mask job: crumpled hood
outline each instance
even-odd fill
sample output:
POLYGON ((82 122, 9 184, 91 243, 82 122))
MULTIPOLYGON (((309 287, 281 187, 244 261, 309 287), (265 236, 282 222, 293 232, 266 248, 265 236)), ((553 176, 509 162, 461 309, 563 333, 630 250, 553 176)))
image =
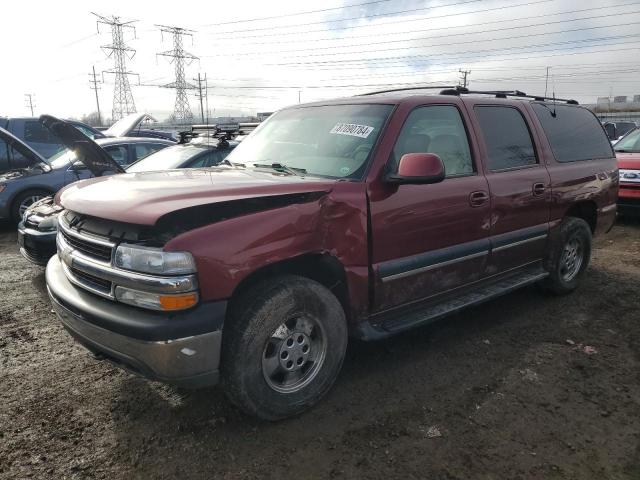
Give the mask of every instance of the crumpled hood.
POLYGON ((616 156, 618 163, 618 167, 621 169, 631 169, 640 170, 640 153, 632 153, 616 152, 616 156))
POLYGON ((154 225, 158 219, 167 214, 191 207, 261 197, 269 197, 292 194, 319 192, 329 192, 335 184, 335 180, 296 176, 267 171, 222 166, 208 169, 187 169, 136 173, 88 179, 70 185, 60 194, 60 202, 64 208, 81 214, 139 225, 154 225))

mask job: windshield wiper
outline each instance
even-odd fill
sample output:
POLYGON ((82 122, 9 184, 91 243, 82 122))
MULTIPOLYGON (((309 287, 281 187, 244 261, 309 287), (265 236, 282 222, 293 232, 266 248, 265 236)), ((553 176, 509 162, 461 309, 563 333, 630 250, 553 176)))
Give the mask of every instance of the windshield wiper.
POLYGON ((266 164, 254 163, 253 165, 256 167, 267 168, 271 168, 278 171, 283 171, 292 175, 303 177, 307 173, 306 169, 301 168, 291 167, 281 163, 276 163, 266 164))

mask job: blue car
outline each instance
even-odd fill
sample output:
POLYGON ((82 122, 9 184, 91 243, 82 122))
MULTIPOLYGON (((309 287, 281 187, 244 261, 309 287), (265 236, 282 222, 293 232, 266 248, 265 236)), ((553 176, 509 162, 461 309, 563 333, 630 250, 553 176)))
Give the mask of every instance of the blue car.
MULTIPOLYGON (((213 135, 197 136, 185 139, 180 143, 158 151, 126 167, 126 173, 132 173, 183 168, 204 168, 220 164, 239 142, 230 139, 232 136, 217 131, 213 135)), ((49 259, 56 251, 57 217, 62 208, 54 203, 54 199, 50 196, 37 202, 26 210, 18 227, 18 241, 22 255, 31 262, 40 265, 45 265, 49 259)), ((99 159, 100 140, 96 140, 92 158, 83 158, 82 162, 91 165, 91 168, 96 169, 96 159, 99 159)), ((102 166, 105 172, 114 173, 115 166, 105 162, 102 166)), ((138 140, 150 142, 151 138, 138 140)), ((86 140, 82 143, 94 143, 86 140)), ((106 150, 110 146, 102 146, 106 150)))
POLYGON ((47 160, 34 149, 0 126, 0 148, 9 160, 13 168, 0 174, 0 219, 9 219, 17 222, 30 205, 45 197, 52 195, 64 186, 78 180, 108 173, 120 173, 124 171, 124 167, 147 155, 161 149, 176 144, 171 141, 153 138, 103 138, 92 141, 70 123, 47 116, 40 117, 43 126, 55 126, 64 136, 59 137, 65 146, 73 145, 75 151, 64 150, 47 160), (93 158, 90 162, 83 161, 88 157, 93 158), (100 159, 100 164, 96 164, 96 159, 100 159))

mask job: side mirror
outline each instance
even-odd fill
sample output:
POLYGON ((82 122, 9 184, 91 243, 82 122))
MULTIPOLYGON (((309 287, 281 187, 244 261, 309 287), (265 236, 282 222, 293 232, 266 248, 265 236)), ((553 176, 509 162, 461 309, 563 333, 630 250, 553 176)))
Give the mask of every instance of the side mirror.
POLYGON ((431 153, 409 153, 403 155, 400 160, 397 173, 391 174, 386 177, 388 182, 403 184, 425 184, 438 183, 444 180, 445 176, 445 168, 441 159, 438 155, 431 153))

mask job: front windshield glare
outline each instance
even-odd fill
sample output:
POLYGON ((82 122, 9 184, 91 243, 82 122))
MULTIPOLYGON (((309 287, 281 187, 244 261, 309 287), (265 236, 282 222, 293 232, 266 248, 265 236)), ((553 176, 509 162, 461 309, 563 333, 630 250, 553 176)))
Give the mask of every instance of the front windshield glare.
POLYGON ((62 167, 71 163, 76 160, 76 154, 73 150, 66 148, 48 159, 49 164, 54 168, 62 167))
POLYGON ((264 165, 280 164, 313 175, 334 178, 358 178, 363 174, 377 138, 386 120, 392 109, 391 105, 370 105, 337 105, 294 108, 282 111, 272 116, 238 146, 227 158, 230 162, 251 166, 255 164, 264 165))
POLYGON ((618 142, 616 144, 614 147, 614 151, 636 152, 640 152, 640 129, 636 129, 630 133, 618 142))

